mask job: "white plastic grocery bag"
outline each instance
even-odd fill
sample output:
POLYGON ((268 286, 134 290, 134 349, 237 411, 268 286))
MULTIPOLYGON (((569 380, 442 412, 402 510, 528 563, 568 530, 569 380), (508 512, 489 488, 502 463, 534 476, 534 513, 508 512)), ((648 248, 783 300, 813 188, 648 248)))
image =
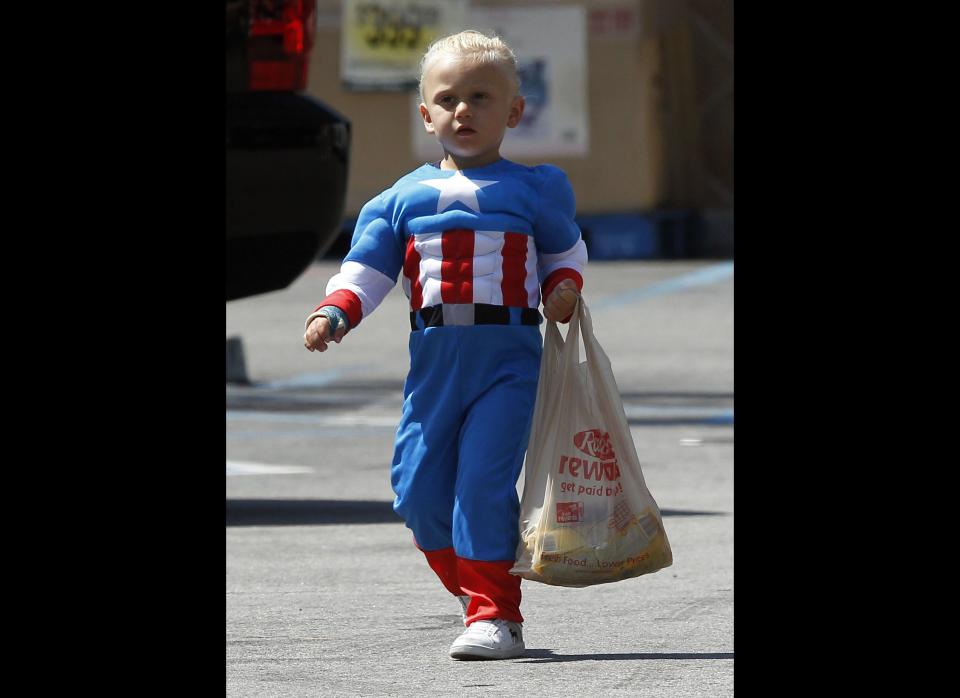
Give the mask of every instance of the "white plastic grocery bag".
POLYGON ((672 553, 657 504, 647 488, 609 360, 594 336, 591 317, 581 297, 571 318, 565 341, 554 321, 547 322, 537 396, 526 459, 520 518, 521 539, 512 573, 531 580, 559 586, 580 587, 622 580, 650 573, 672 564, 672 553), (580 363, 580 335, 586 352, 586 362, 580 363))

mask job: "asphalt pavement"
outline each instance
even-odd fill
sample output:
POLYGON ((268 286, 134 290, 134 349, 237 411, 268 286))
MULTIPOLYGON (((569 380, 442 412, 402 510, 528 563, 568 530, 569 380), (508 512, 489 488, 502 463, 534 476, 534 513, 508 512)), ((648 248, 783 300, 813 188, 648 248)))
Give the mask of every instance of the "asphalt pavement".
POLYGON ((675 563, 669 568, 630 580, 576 590, 523 581, 525 657, 506 661, 463 662, 450 659, 446 650, 462 629, 458 602, 443 589, 391 508, 390 465, 407 363, 408 307, 398 284, 374 314, 326 353, 308 352, 302 345, 303 321, 321 299, 337 262, 318 262, 286 290, 227 303, 227 337, 241 337, 249 384, 226 384, 226 692, 228 696, 397 696, 546 695, 725 696, 733 695, 733 263, 720 260, 590 262, 583 295, 593 315, 595 334, 611 360, 648 487, 661 508, 675 563))

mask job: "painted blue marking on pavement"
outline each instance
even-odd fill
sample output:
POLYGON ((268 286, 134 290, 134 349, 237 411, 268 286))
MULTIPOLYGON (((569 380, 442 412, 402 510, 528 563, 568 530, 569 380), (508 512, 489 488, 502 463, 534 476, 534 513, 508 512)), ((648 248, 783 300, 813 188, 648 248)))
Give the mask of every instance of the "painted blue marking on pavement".
POLYGON ((734 414, 732 410, 729 413, 710 418, 704 420, 704 424, 729 425, 734 425, 734 414))
POLYGON ((734 272, 734 262, 727 262, 708 267, 677 277, 645 287, 614 296, 603 298, 588 305, 591 310, 603 310, 696 287, 720 282, 732 277, 734 272))

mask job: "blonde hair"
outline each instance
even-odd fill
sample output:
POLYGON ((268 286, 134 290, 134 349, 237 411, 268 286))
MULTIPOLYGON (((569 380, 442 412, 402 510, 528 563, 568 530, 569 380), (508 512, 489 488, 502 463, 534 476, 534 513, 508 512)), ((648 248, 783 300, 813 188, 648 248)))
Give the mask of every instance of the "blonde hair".
POLYGON ((466 30, 436 40, 431 43, 420 62, 419 94, 423 99, 423 85, 425 72, 431 63, 442 55, 473 60, 480 64, 499 64, 505 68, 508 76, 519 94, 520 80, 516 55, 508 45, 497 36, 489 37, 479 31, 466 30))

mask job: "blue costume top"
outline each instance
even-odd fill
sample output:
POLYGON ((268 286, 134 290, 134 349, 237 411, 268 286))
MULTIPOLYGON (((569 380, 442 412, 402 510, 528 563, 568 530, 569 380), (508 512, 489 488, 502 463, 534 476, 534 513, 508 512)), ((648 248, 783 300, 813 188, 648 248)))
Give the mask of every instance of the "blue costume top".
MULTIPOLYGON (((335 305, 345 311, 353 329, 380 304, 403 271, 403 286, 413 311, 444 305, 485 305, 538 309, 542 292, 545 299, 554 286, 567 277, 582 287, 582 272, 587 253, 574 218, 575 203, 572 189, 563 171, 551 165, 528 167, 503 159, 488 166, 462 171, 442 170, 431 164, 422 165, 362 207, 351 243, 340 272, 332 278, 320 306, 335 305)), ((461 308, 442 311, 449 324, 470 324, 470 311, 461 308)))

